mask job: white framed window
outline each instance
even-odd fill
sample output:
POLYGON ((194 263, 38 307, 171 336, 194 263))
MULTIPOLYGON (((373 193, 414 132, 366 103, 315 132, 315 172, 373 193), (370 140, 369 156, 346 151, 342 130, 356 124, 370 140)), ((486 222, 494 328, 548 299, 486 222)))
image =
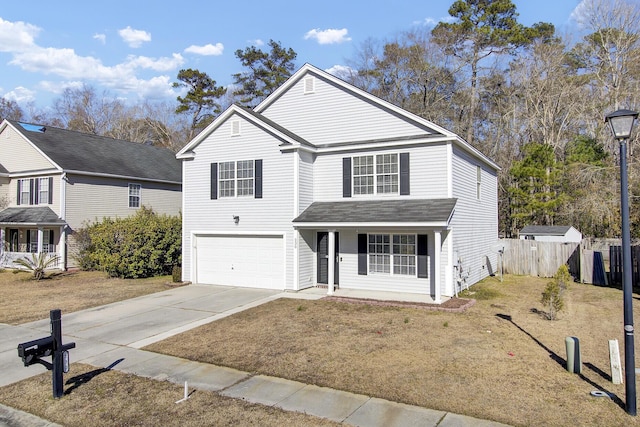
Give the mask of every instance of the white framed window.
POLYGON ((29 242, 28 246, 27 251, 31 253, 37 253, 38 251, 38 230, 36 229, 30 229, 28 230, 29 236, 29 242))
POLYGON ((219 197, 235 197, 235 162, 220 162, 219 165, 219 175, 218 179, 219 187, 219 197))
POLYGON ((399 162, 397 153, 372 155, 353 157, 353 195, 378 194, 399 194, 399 162))
POLYGON ((48 178, 39 178, 38 185, 38 204, 48 204, 49 202, 49 179, 51 178, 46 177, 48 178))
POLYGON ((255 164, 255 160, 245 160, 234 162, 225 162, 219 163, 218 177, 219 191, 219 197, 231 197, 254 196, 255 164))
POLYGON ((374 156, 361 156, 353 158, 353 187, 354 195, 369 194, 373 194, 374 190, 374 156))
POLYGON ((369 273, 374 273, 396 275, 410 276, 415 277, 417 273, 416 266, 416 235, 412 234, 368 234, 368 260, 369 264, 368 269, 369 273))
POLYGON ((23 205, 27 205, 30 204, 31 200, 31 196, 30 192, 31 188, 30 183, 30 179, 20 179, 18 185, 20 186, 19 199, 20 197, 19 204, 23 205))
POLYGON ((140 208, 141 190, 141 184, 133 184, 129 183, 128 186, 128 204, 129 208, 140 208))

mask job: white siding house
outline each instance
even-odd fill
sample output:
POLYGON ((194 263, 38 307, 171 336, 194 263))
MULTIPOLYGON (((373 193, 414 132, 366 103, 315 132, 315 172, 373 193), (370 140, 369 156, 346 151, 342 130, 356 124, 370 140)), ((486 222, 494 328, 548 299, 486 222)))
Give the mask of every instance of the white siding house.
POLYGON ((526 226, 519 232, 520 239, 527 240, 533 240, 549 242, 578 243, 582 242, 582 233, 573 227, 571 226, 526 226))
POLYGON ((401 292, 427 295, 439 302, 492 273, 498 256, 491 248, 497 241, 497 165, 455 134, 380 99, 310 65, 306 64, 254 110, 232 105, 176 155, 183 163, 183 279, 196 283, 260 287, 295 291, 322 284, 332 294, 333 288, 401 292))

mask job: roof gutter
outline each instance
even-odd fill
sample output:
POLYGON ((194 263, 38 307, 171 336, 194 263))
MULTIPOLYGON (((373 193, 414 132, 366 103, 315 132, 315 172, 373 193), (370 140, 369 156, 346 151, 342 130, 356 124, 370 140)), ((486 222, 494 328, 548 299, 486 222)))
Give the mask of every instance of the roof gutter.
POLYGON ((123 179, 140 181, 155 182, 160 183, 181 185, 183 182, 177 181, 165 180, 150 178, 136 176, 132 176, 120 175, 104 173, 92 172, 73 170, 64 170, 63 172, 66 174, 101 177, 123 179))

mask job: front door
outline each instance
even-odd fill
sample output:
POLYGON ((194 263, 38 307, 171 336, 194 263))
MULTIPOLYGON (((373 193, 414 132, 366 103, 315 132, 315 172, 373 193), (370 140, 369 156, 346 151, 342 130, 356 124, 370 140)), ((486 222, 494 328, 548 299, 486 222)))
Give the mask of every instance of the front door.
MULTIPOLYGON (((322 284, 328 284, 328 269, 329 261, 328 238, 329 232, 317 232, 317 283, 322 284)), ((339 233, 335 232, 335 248, 334 271, 334 285, 339 285, 339 233)))
POLYGON ((19 252, 19 230, 17 229, 9 229, 9 251, 12 252, 19 252))

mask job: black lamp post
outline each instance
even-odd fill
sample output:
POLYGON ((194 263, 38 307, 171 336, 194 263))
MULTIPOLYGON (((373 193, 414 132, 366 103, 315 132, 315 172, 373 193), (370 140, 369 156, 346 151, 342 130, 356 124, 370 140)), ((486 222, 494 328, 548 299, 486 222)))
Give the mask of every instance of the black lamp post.
POLYGON ((637 412, 636 401, 636 389, 634 343, 634 333, 632 299, 632 278, 631 257, 629 215, 627 169, 627 141, 631 134, 636 119, 640 113, 630 110, 618 110, 606 116, 605 121, 609 123, 615 139, 620 142, 620 168, 622 235, 623 267, 623 291, 624 313, 625 361, 626 409, 628 414, 635 416, 637 412))

